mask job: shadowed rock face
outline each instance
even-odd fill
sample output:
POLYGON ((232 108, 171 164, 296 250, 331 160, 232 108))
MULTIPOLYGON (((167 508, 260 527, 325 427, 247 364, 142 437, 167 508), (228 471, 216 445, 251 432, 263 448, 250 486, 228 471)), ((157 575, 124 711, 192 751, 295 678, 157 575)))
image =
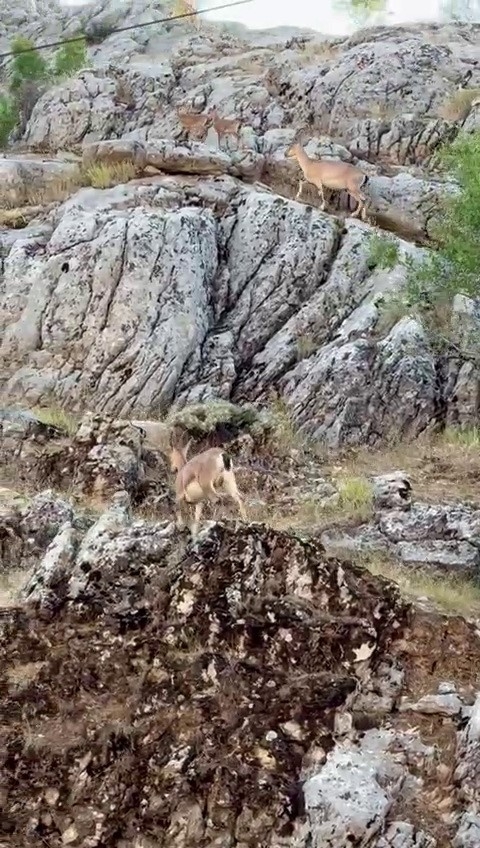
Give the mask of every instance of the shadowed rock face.
MULTIPOLYGON (((392 585, 344 562, 326 558, 322 546, 260 526, 209 526, 193 547, 172 532, 171 526, 130 521, 128 499, 118 493, 109 509, 87 530, 66 521, 22 592, 27 607, 4 611, 0 642, 2 806, 0 841, 18 848, 41 837, 52 846, 182 846, 241 845, 245 848, 321 845, 327 836, 335 848, 360 845, 366 837, 374 848, 402 845, 447 848, 456 828, 430 816, 428 785, 439 761, 452 756, 456 720, 469 713, 462 695, 430 696, 427 721, 441 723, 445 748, 423 741, 408 722, 421 722, 425 710, 420 695, 443 679, 457 681, 447 691, 471 683, 471 667, 480 657, 479 640, 467 623, 413 612, 392 585), (403 692, 412 694, 399 719, 392 712, 403 692), (445 712, 445 698, 455 701, 456 709, 445 712), (423 828, 416 819, 422 808, 423 828)), ((444 790, 462 814, 460 835, 473 833, 471 808, 447 785, 444 790)), ((468 800, 476 791, 470 775, 468 800)))
POLYGON ((74 826, 78 834, 73 845, 89 844, 97 826, 102 846, 121 845, 139 833, 168 845, 202 845, 232 834, 244 845, 275 844, 274 835, 288 837, 300 808, 294 797, 303 757, 312 743, 330 750, 335 712, 359 686, 358 669, 388 661, 390 642, 402 633, 409 613, 394 589, 357 570, 326 562, 321 548, 260 527, 232 530, 216 525, 195 549, 182 550, 167 529, 154 532, 126 524, 122 506, 116 506, 80 540, 70 566, 59 560, 57 572, 36 568, 25 594, 39 598, 44 613, 21 614, 7 629, 2 645, 2 722, 8 726, 0 749, 7 805, 0 827, 12 846, 24 844, 27 834, 41 833, 54 845, 60 844, 60 833, 74 826), (22 716, 27 716, 32 746, 22 730, 22 716), (45 792, 60 792, 51 807, 45 792))

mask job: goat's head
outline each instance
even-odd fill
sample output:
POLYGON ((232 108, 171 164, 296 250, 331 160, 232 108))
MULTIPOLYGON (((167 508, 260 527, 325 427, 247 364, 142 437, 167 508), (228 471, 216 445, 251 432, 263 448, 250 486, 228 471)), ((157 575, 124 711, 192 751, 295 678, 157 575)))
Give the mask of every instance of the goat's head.
POLYGON ((298 157, 302 150, 300 143, 295 142, 288 148, 285 154, 286 158, 294 159, 298 159, 298 157))

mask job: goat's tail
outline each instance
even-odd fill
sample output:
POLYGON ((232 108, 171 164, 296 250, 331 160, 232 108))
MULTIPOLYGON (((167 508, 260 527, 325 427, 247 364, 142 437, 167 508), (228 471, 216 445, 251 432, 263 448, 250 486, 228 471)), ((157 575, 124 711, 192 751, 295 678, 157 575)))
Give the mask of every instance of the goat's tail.
POLYGON ((232 468, 232 460, 231 456, 227 452, 223 452, 222 455, 223 463, 226 471, 230 471, 232 468))
POLYGON ((364 174, 362 179, 360 183, 359 184, 359 188, 361 189, 366 187, 370 179, 370 177, 366 174, 364 174))

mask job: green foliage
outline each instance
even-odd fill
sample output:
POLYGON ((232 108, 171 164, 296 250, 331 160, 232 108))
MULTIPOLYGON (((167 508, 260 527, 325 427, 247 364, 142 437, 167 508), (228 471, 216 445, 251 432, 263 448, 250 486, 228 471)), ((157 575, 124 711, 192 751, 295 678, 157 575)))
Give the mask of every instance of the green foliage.
POLYGON ((4 94, 0 94, 0 148, 5 147, 7 144, 9 136, 16 124, 18 117, 18 112, 12 99, 4 94))
POLYGON ((386 0, 334 0, 334 9, 339 12, 347 16, 355 26, 361 26, 365 25, 377 17, 383 18, 386 10, 386 0))
POLYGON ((480 153, 480 131, 472 134, 459 136, 455 142, 442 150, 440 156, 441 165, 457 180, 459 190, 444 202, 443 215, 436 234, 439 247, 437 251, 432 251, 421 261, 407 263, 407 283, 404 295, 405 305, 416 308, 434 320, 434 312, 442 315, 442 320, 450 309, 454 297, 458 294, 476 298, 480 296, 480 172, 478 168, 480 153))
POLYGON ((40 51, 36 49, 31 40, 19 35, 11 43, 11 49, 13 54, 8 83, 9 94, 0 95, 0 147, 4 147, 7 143, 10 134, 17 124, 23 133, 35 104, 42 92, 42 86, 55 78, 72 75, 87 64, 85 37, 81 36, 60 46, 55 54, 51 66, 47 63, 40 51))
POLYGON ((59 47, 55 54, 52 69, 55 76, 68 76, 72 75, 87 65, 86 41, 84 37, 80 37, 77 41, 69 41, 59 47))
MULTIPOLYGON (((394 315, 397 321, 401 314, 413 314, 420 318, 430 337, 431 342, 440 353, 452 348, 471 361, 480 362, 480 350, 475 331, 459 325, 458 319, 452 320, 452 301, 457 294, 473 298, 480 298, 480 172, 478 166, 480 155, 480 132, 469 134, 462 134, 451 144, 441 149, 439 160, 442 170, 455 177, 459 190, 447 197, 443 204, 441 221, 435 234, 439 249, 424 252, 421 258, 404 257, 400 261, 406 268, 406 285, 402 292, 385 299, 378 326, 389 326, 394 315)), ((394 258, 383 247, 373 244, 373 256, 384 265, 394 258)))
POLYGON ((377 268, 387 270, 391 270, 399 263, 399 249, 398 244, 395 239, 384 236, 374 235, 370 237, 369 248, 368 264, 371 269, 377 268))
POLYGON ((43 57, 35 48, 32 42, 23 36, 19 36, 11 42, 11 49, 13 54, 12 67, 10 79, 10 89, 13 94, 18 91, 26 81, 39 82, 45 80, 48 75, 48 67, 43 57), (21 52, 26 50, 30 52, 21 52))

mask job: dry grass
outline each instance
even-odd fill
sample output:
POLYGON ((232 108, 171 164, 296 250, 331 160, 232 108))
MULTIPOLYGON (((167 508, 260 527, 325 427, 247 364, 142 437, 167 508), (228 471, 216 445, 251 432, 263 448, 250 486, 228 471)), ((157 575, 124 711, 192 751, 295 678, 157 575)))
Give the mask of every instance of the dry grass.
POLYGON ((366 478, 356 477, 343 477, 334 481, 338 493, 328 497, 312 492, 297 496, 294 503, 263 503, 261 497, 261 492, 248 493, 247 502, 253 495, 253 502, 248 505, 249 519, 266 523, 275 529, 285 531, 292 530, 320 532, 334 525, 352 528, 367 522, 373 517, 373 497, 372 486, 366 478))
POLYGON ((109 188, 119 184, 123 184, 135 178, 136 174, 136 170, 133 164, 129 162, 108 163, 95 163, 85 168, 82 172, 84 183, 94 188, 103 189, 109 188))
POLYGON ((68 178, 64 177, 52 180, 42 186, 30 186, 26 184, 18 188, 10 187, 3 187, 0 191, 0 204, 3 217, 10 211, 14 216, 18 216, 23 207, 43 207, 55 202, 62 202, 72 195, 82 184, 81 171, 68 178))
POLYGON ((389 447, 377 450, 363 448, 346 452, 325 467, 325 474, 359 477, 392 472, 398 470, 405 472, 411 480, 416 499, 432 502, 480 501, 478 482, 480 475, 480 451, 479 447, 480 427, 471 428, 448 428, 443 434, 433 437, 423 436, 414 441, 394 444, 389 447))
POLYGON ((302 60, 305 57, 308 61, 327 60, 336 58, 339 53, 339 46, 328 42, 308 41, 301 49, 302 60))
POLYGON ((128 182, 136 177, 136 172, 134 164, 127 162, 117 163, 95 163, 84 169, 80 168, 70 176, 50 180, 42 186, 26 184, 18 187, 6 187, 0 188, 0 225, 15 228, 20 228, 26 225, 30 219, 39 214, 43 209, 51 204, 63 202, 74 194, 81 186, 89 186, 94 188, 103 189, 128 182))
POLYGON ((74 436, 78 428, 78 418, 59 407, 52 406, 50 407, 38 407, 31 409, 32 413, 44 424, 52 426, 64 431, 70 436, 74 436))
POLYGON ((235 64, 236 68, 256 77, 261 77, 265 72, 265 65, 258 57, 250 56, 241 56, 235 60, 235 64))
POLYGON ((384 120, 390 120, 395 117, 397 113, 395 109, 390 105, 385 102, 376 102, 368 105, 368 113, 369 117, 384 120))
POLYGON ((298 362, 309 357, 317 350, 317 344, 314 338, 311 334, 305 334, 297 339, 296 343, 297 351, 297 356, 298 362))
POLYGON ((473 88, 471 89, 462 89, 458 90, 443 103, 439 110, 439 116, 450 122, 464 121, 470 112, 475 100, 480 98, 480 88, 473 88))
POLYGON ((301 450, 305 449, 307 445, 306 440, 302 437, 293 421, 291 414, 285 401, 280 395, 270 397, 270 410, 273 416, 274 422, 274 433, 272 437, 272 442, 275 450, 281 454, 283 453, 287 454, 292 450, 301 450))
POLYGON ((403 594, 412 599, 426 599, 437 608, 449 614, 458 614, 466 617, 480 615, 480 585, 466 578, 422 569, 414 569, 377 555, 372 555, 356 559, 358 563, 376 575, 380 575, 398 584, 403 594))
POLYGON ((0 226, 4 226, 13 229, 22 229, 27 225, 28 219, 24 209, 15 208, 13 209, 0 209, 0 226))

